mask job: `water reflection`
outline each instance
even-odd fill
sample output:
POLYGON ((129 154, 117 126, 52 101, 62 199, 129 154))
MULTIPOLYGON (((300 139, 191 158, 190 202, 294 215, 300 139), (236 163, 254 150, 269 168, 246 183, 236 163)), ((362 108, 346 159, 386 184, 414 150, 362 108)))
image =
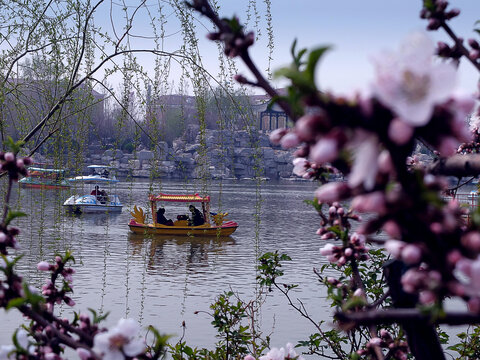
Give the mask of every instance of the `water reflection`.
MULTIPOLYGON (((316 185, 307 183, 263 183, 260 190, 255 184, 239 182, 223 183, 222 187, 213 183, 211 189, 212 203, 218 211, 229 211, 229 217, 241 225, 232 237, 194 237, 155 235, 144 236, 131 233, 127 225, 131 217, 129 211, 135 205, 148 208, 146 201, 150 188, 150 183, 137 181, 133 183, 123 182, 118 184, 119 195, 126 205, 121 214, 85 214, 78 216, 67 215, 62 205, 68 195, 63 191, 33 191, 25 188, 16 192, 15 208, 26 212, 28 216, 17 219, 15 224, 22 229, 19 239, 23 256, 18 265, 18 271, 39 289, 45 279, 45 274, 36 270, 36 264, 43 260, 51 261, 55 255, 70 250, 75 255, 74 299, 78 304, 74 310, 81 311, 91 308, 100 313, 111 311, 106 325, 112 325, 121 317, 134 317, 144 326, 153 324, 166 333, 180 335, 183 319, 189 324, 188 342, 193 346, 209 346, 216 341, 210 318, 194 315, 194 311, 207 311, 217 295, 228 289, 236 291, 246 299, 253 299, 256 295, 257 258, 260 253, 277 250, 288 253, 294 261, 285 265, 285 281, 299 283, 296 295, 319 321, 327 318, 331 309, 320 301, 325 295, 319 292, 318 282, 311 269, 321 266, 318 248, 322 245, 315 233, 318 227, 318 218, 314 209, 301 201, 311 198, 316 185)), ((266 328, 270 327, 266 320, 277 314, 272 342, 276 345, 304 338, 309 332, 303 320, 290 312, 284 298, 271 295, 261 311, 266 328)), ((24 321, 19 314, 8 317, 0 311, 0 344, 10 342, 13 329, 24 321)), ((186 193, 184 182, 162 181, 162 193, 186 193)), ((68 318, 70 309, 62 308, 62 313, 68 318)), ((184 206, 172 211, 184 211, 184 206)))
POLYGON ((121 219, 121 213, 116 212, 108 213, 109 212, 103 213, 78 213, 70 212, 65 215, 68 220, 69 218, 72 223, 76 225, 81 224, 88 226, 100 226, 104 227, 113 224, 118 224, 121 219))
POLYGON ((172 266, 176 267, 185 267, 190 271, 195 272, 195 267, 204 267, 209 265, 209 256, 222 254, 227 246, 235 245, 235 241, 233 237, 201 236, 192 237, 188 236, 149 234, 141 234, 129 233, 128 238, 132 255, 140 255, 145 251, 148 257, 146 266, 150 274, 161 273, 172 270, 172 266))

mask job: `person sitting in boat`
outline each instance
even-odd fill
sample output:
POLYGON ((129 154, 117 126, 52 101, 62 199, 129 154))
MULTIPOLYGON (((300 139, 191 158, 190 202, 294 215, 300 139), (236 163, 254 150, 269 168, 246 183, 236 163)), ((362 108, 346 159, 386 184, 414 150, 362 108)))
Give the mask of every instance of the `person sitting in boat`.
POLYGON ((100 190, 97 197, 98 201, 102 202, 100 203, 105 203, 107 200, 107 194, 105 190, 100 190))
POLYGON ((93 191, 92 189, 91 195, 93 195, 97 197, 98 197, 98 196, 100 193, 98 184, 97 187, 96 185, 93 191))
POLYGON ((204 218, 202 214, 195 206, 191 205, 188 207, 192 214, 191 217, 191 219, 189 219, 189 225, 192 226, 196 226, 203 225, 205 222, 204 218))
POLYGON ((156 214, 156 222, 159 224, 167 225, 169 226, 173 226, 174 224, 172 220, 170 219, 167 220, 165 216, 164 217, 165 209, 163 208, 159 208, 156 214))

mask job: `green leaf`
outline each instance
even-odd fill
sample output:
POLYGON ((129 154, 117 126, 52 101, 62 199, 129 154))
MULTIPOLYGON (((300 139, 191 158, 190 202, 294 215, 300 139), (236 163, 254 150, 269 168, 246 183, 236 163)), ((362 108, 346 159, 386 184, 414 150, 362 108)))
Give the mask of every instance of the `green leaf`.
POLYGON ((293 59, 294 58, 295 60, 296 54, 295 56, 295 51, 297 43, 297 39, 295 38, 290 49, 290 51, 293 59))
POLYGON ((424 0, 423 3, 424 8, 425 8, 430 11, 434 11, 435 9, 435 1, 433 0, 424 0))
POLYGON ((366 305, 367 304, 365 299, 362 297, 361 297, 354 296, 347 300, 347 302, 342 306, 342 310, 345 311, 346 311, 353 308, 362 307, 366 305))
POLYGON ((325 52, 331 48, 327 46, 324 47, 318 48, 311 51, 309 55, 305 72, 311 82, 314 83, 315 81, 315 72, 316 66, 318 62, 325 52))
POLYGON ((109 313, 110 312, 108 312, 103 315, 98 315, 95 310, 91 309, 93 308, 88 308, 88 309, 93 315, 93 323, 96 324, 97 324, 104 320, 108 317, 109 313))
POLYGON ((23 305, 27 302, 27 299, 21 297, 19 298, 15 298, 10 300, 7 305, 6 308, 6 310, 8 310, 12 308, 17 308, 23 305))
POLYGON ((27 214, 23 212, 19 211, 16 211, 10 210, 7 215, 5 222, 6 227, 10 222, 16 218, 21 217, 27 216, 27 214))

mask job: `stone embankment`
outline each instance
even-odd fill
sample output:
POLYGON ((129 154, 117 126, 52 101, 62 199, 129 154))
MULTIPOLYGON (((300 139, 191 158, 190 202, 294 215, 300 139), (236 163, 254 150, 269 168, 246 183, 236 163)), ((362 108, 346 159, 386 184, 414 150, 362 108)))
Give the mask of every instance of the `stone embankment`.
POLYGON ((97 143, 89 145, 85 158, 85 166, 92 164, 99 164, 110 165, 118 169, 118 176, 129 176, 141 178, 147 178, 151 176, 174 179, 197 178, 209 177, 216 179, 223 179, 234 178, 239 179, 261 177, 270 179, 295 178, 292 172, 293 152, 284 150, 279 147, 272 146, 267 135, 262 133, 242 131, 236 131, 206 130, 203 145, 197 129, 190 129, 190 135, 173 141, 173 146, 169 146, 166 142, 159 142, 156 148, 152 150, 142 149, 133 153, 127 153, 118 149, 105 149, 97 143))

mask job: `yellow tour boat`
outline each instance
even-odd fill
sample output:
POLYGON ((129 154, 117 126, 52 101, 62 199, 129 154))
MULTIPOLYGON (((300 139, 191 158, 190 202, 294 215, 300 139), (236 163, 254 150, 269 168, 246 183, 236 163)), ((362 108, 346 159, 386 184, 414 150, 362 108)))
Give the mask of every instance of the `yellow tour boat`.
POLYGON ((146 215, 142 209, 134 205, 134 211, 130 212, 133 217, 128 224, 132 232, 139 234, 181 235, 190 236, 229 236, 237 229, 238 225, 236 222, 226 219, 227 213, 219 213, 215 214, 210 212, 210 196, 201 197, 198 193, 193 195, 183 194, 177 195, 160 193, 159 195, 150 195, 149 198, 153 223, 146 224, 146 215), (192 203, 200 203, 202 210, 197 210, 203 217, 204 224, 196 225, 191 222, 195 219, 190 219, 185 215, 178 215, 176 220, 165 224, 160 222, 157 216, 164 216, 157 214, 157 202, 172 202, 191 203, 190 208, 194 208, 192 203))

